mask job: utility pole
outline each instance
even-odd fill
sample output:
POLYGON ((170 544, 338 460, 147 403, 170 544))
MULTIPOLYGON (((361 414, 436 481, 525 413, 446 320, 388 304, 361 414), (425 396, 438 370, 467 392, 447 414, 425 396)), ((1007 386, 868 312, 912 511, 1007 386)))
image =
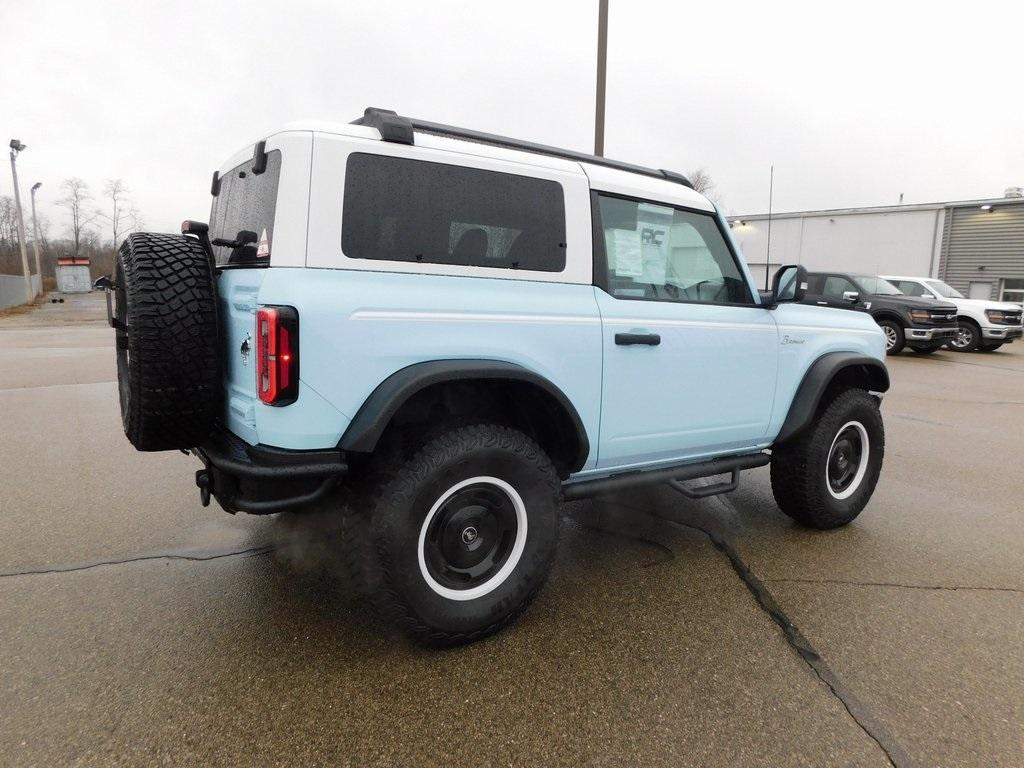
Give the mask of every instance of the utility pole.
POLYGON ((594 154, 599 157, 604 156, 604 135, 605 113, 607 56, 608 4, 608 0, 599 0, 598 39, 597 63, 596 106, 595 131, 595 145, 594 154))
POLYGON ((12 173, 14 188, 20 251, 25 281, 27 303, 34 301, 35 295, 32 284, 25 242, 25 232, 16 167, 16 161, 18 153, 27 147, 17 139, 13 139, 9 142, 12 173))
POLYGON ((40 282, 40 294, 43 290, 43 278, 40 261, 40 255, 38 242, 39 240, 39 232, 37 223, 35 199, 36 191, 42 186, 42 182, 37 182, 30 188, 33 232, 33 243, 36 271, 39 276, 40 282))
POLYGON ((767 231, 766 258, 766 263, 765 290, 769 290, 770 258, 771 230, 772 216, 773 185, 774 169, 773 163, 770 168, 769 204, 768 205, 767 231))

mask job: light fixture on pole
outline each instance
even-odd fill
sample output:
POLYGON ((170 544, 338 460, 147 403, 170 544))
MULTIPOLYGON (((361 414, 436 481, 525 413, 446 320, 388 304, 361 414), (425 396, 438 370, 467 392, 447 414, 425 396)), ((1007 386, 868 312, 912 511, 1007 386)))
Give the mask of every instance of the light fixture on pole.
POLYGON ((43 277, 41 269, 39 245, 38 246, 39 236, 37 221, 35 199, 36 191, 42 186, 42 182, 36 182, 30 190, 32 218, 33 236, 33 243, 36 271, 39 276, 40 284, 40 294, 43 290, 43 277))
POLYGON ((16 164, 17 155, 27 147, 17 139, 11 139, 9 143, 12 173, 18 229, 20 251, 24 275, 27 303, 34 301, 35 295, 32 284, 25 242, 25 231, 20 198, 16 164))

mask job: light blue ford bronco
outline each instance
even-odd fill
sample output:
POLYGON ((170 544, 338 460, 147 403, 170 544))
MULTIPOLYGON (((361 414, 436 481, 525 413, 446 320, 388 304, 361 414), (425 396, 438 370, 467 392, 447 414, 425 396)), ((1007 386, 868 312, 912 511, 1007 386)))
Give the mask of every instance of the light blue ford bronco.
POLYGON ((352 124, 296 123, 242 150, 213 175, 210 224, 186 221, 180 235, 135 233, 122 246, 114 277, 103 281, 116 338, 120 399, 125 434, 139 451, 184 450, 201 459, 196 478, 204 505, 214 498, 225 510, 260 514, 328 508, 337 511, 354 583, 382 613, 421 642, 449 645, 486 636, 511 622, 540 590, 555 556, 562 502, 666 481, 694 497, 732 491, 742 470, 770 464, 774 498, 785 513, 803 525, 826 529, 850 523, 866 505, 879 477, 885 447, 879 395, 889 387, 883 334, 868 314, 800 304, 806 285, 802 266, 778 270, 772 291, 759 294, 722 215, 680 175, 369 109, 352 124), (683 481, 727 476, 697 485, 683 481))

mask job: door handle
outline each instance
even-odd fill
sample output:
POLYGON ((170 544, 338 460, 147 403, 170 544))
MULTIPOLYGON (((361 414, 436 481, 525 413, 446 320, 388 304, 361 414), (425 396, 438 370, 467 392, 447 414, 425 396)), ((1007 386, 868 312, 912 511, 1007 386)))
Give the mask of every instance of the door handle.
POLYGON ((651 333, 616 333, 614 338, 616 345, 639 345, 656 346, 660 344, 661 338, 659 334, 651 333))

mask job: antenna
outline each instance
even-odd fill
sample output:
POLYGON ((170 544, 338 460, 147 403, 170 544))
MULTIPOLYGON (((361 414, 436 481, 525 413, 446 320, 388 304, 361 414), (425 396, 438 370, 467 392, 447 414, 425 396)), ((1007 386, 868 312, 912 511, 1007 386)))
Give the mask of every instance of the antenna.
POLYGON ((768 207, 767 230, 766 261, 765 291, 769 290, 770 255, 771 233, 772 212, 773 184, 774 167, 772 163, 770 168, 769 203, 768 207))

